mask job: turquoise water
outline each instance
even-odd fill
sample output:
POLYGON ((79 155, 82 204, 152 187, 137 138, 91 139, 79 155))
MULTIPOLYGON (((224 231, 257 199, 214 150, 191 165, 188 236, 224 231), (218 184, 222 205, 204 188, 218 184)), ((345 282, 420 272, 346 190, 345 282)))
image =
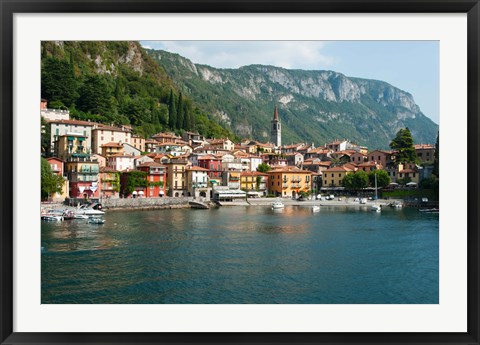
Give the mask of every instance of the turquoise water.
POLYGON ((413 209, 388 209, 380 213, 363 210, 323 207, 319 213, 312 213, 309 207, 287 206, 284 211, 273 211, 268 207, 225 207, 208 210, 184 209, 122 212, 116 211, 107 212, 104 225, 87 224, 83 219, 60 222, 42 222, 42 303, 155 303, 220 303, 224 304, 245 303, 345 304, 408 303, 437 304, 439 299, 438 214, 425 214, 413 209))

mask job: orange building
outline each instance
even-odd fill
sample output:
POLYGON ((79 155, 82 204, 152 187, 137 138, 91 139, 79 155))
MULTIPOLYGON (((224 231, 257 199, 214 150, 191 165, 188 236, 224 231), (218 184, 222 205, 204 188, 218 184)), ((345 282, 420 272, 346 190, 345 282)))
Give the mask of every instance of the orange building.
POLYGON ((311 190, 312 176, 312 171, 303 170, 293 167, 284 167, 278 169, 272 170, 268 172, 268 186, 269 194, 273 194, 279 197, 290 197, 297 198, 300 192, 307 192, 311 190))

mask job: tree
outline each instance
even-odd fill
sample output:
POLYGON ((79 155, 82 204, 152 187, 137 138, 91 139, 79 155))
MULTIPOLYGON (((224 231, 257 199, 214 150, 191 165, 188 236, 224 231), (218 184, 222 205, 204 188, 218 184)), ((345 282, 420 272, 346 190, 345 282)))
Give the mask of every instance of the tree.
POLYGON ((42 116, 41 121, 41 150, 42 154, 45 158, 50 156, 51 146, 51 126, 42 116))
POLYGON ((439 177, 439 132, 437 135, 437 138, 435 146, 435 150, 434 161, 433 172, 432 172, 435 176, 439 177))
POLYGON ((396 163, 410 163, 408 162, 414 163, 418 161, 415 149, 413 143, 413 138, 410 131, 408 127, 404 129, 400 129, 397 133, 395 137, 390 144, 390 148, 397 151, 396 158, 396 163))
POLYGON ((268 164, 264 163, 262 163, 257 166, 257 171, 260 172, 265 173, 271 170, 271 168, 268 164))
POLYGON ((377 187, 382 188, 383 188, 389 185, 391 181, 390 177, 389 177, 387 172, 383 170, 374 170, 369 173, 369 178, 370 184, 371 186, 375 186, 375 176, 376 174, 377 182, 377 187))
POLYGON ((342 180, 342 186, 346 188, 347 189, 354 189, 353 184, 353 175, 355 174, 346 174, 342 180))
POLYGON ((361 170, 354 173, 352 179, 352 183, 353 189, 363 189, 367 187, 369 183, 369 179, 368 175, 365 171, 361 170))
POLYGON ((176 127, 177 129, 181 129, 183 128, 184 116, 184 105, 182 93, 180 93, 177 106, 177 112, 176 127))
POLYGON ((176 127, 177 119, 176 121, 177 110, 176 112, 175 98, 173 92, 173 90, 170 91, 169 101, 168 105, 169 111, 168 116, 169 114, 168 123, 168 124, 171 129, 175 129, 176 127))
POLYGON ((80 89, 80 97, 78 101, 78 109, 85 112, 89 112, 93 114, 98 114, 110 117, 113 112, 113 99, 111 86, 105 77, 97 75, 89 75, 86 79, 80 89))
POLYGON ((74 75, 73 66, 68 61, 50 57, 43 59, 41 78, 41 96, 51 102, 59 101, 64 105, 68 107, 74 104, 78 96, 77 89, 78 85, 74 75))
POLYGON ((52 194, 57 193, 61 193, 63 188, 64 180, 61 175, 59 176, 52 172, 51 167, 49 163, 46 159, 42 157, 41 160, 41 200, 47 200, 52 194))

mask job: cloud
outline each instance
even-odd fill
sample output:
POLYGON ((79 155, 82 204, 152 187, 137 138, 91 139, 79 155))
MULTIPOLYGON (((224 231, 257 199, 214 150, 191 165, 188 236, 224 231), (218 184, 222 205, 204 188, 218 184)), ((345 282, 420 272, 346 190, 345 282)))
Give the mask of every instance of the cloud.
POLYGON ((334 59, 323 52, 324 48, 328 45, 328 42, 312 41, 142 41, 142 46, 157 49, 162 49, 170 52, 177 53, 191 60, 195 63, 205 64, 219 68, 236 68, 252 64, 273 65, 279 67, 298 69, 328 69, 333 65, 334 59))

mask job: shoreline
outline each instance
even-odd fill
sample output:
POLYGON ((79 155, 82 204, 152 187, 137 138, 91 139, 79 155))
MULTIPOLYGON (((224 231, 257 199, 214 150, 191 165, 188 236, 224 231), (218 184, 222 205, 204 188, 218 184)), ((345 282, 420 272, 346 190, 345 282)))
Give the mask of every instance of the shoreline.
MULTIPOLYGON (((221 202, 215 203, 212 201, 206 201, 210 208, 223 207, 246 206, 262 206, 269 207, 274 201, 279 200, 286 206, 307 206, 336 207, 357 207, 355 208, 369 207, 376 204, 385 207, 394 202, 404 203, 402 199, 388 199, 368 200, 366 204, 361 204, 357 201, 353 201, 354 198, 344 198, 346 199, 341 201, 335 200, 310 200, 300 201, 287 198, 250 198, 250 199, 227 202, 221 202)), ((163 209, 179 209, 190 208, 195 209, 187 200, 186 202, 178 203, 155 205, 144 205, 112 206, 106 205, 101 209, 108 212, 111 211, 143 211, 163 209)), ((56 209, 60 208, 69 207, 62 203, 42 203, 41 208, 52 208, 56 209)))

